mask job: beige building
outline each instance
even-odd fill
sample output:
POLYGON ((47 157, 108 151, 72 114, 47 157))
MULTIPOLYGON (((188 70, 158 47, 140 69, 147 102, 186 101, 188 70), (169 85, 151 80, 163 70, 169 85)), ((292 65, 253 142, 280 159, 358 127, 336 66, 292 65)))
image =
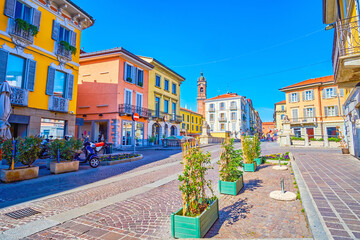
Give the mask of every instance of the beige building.
POLYGON ((333 75, 324 77, 307 80, 279 89, 286 94, 286 103, 285 108, 286 114, 289 118, 293 134, 297 137, 303 137, 306 133, 309 138, 323 138, 326 133, 330 137, 338 137, 337 128, 344 132, 344 122, 342 110, 342 106, 345 100, 344 93, 344 89, 338 88, 334 83, 333 75))
POLYGON ((285 100, 275 103, 274 116, 274 125, 275 129, 277 132, 281 132, 282 128, 282 121, 286 114, 286 100, 285 100))

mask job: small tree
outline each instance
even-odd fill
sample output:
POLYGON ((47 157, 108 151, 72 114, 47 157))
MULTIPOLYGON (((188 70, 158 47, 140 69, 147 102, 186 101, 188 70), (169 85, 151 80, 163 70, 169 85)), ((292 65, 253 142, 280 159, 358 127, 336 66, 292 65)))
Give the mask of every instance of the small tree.
POLYGON ((254 142, 252 138, 248 136, 243 136, 241 140, 242 146, 242 154, 244 162, 244 163, 249 164, 253 163, 254 161, 255 156, 254 149, 254 142))
POLYGON ((221 150, 220 160, 218 161, 219 167, 220 179, 221 181, 234 182, 238 180, 242 174, 242 170, 241 172, 237 167, 242 166, 242 158, 239 150, 235 150, 233 145, 234 141, 234 139, 230 139, 228 138, 222 143, 221 150))
POLYGON ((14 164, 19 162, 19 161, 15 156, 14 160, 13 157, 13 151, 14 147, 13 140, 11 139, 6 139, 8 140, 4 140, 1 145, 2 153, 3 157, 6 161, 10 169, 12 165, 12 158, 13 160, 14 162, 14 164))
POLYGON ((261 154, 261 143, 256 133, 255 135, 252 140, 253 140, 253 148, 254 148, 253 150, 254 158, 259 158, 261 154))
POLYGON ((201 214, 217 197, 207 197, 205 191, 207 186, 213 196, 213 190, 211 186, 211 181, 205 179, 206 171, 213 168, 210 166, 211 160, 211 155, 209 152, 203 153, 198 146, 195 141, 187 142, 182 145, 183 153, 183 174, 179 176, 178 180, 180 181, 179 190, 182 191, 183 209, 183 216, 196 216, 201 214))
POLYGON ((41 149, 41 145, 42 139, 38 137, 32 136, 28 137, 23 138, 25 139, 19 138, 17 139, 16 146, 16 155, 19 161, 23 164, 28 166, 29 168, 34 163, 39 156, 41 149))
POLYGON ((56 139, 50 143, 49 148, 49 154, 53 159, 57 159, 58 155, 58 151, 60 160, 69 161, 75 160, 74 159, 75 153, 80 149, 82 148, 82 141, 78 139, 72 138, 68 140, 62 139, 56 139))

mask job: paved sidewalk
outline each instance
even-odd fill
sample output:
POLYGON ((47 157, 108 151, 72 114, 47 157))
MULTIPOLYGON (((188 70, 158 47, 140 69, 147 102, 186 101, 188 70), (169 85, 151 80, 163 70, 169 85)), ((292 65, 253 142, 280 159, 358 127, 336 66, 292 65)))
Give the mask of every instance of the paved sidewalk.
POLYGON ((324 226, 329 236, 336 240, 339 239, 360 239, 360 161, 349 155, 344 155, 337 149, 300 149, 292 148, 291 150, 294 154, 297 165, 308 188, 312 198, 315 203, 324 226))

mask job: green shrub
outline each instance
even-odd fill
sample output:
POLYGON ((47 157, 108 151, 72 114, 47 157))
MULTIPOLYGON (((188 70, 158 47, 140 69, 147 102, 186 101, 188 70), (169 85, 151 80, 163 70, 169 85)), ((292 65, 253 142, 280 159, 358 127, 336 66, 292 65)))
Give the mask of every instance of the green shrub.
POLYGON ((254 162, 255 154, 254 142, 252 138, 248 136, 244 136, 241 141, 242 147, 242 156, 245 164, 250 164, 254 162))
MULTIPOLYGON (((12 163, 13 151, 13 140, 11 139, 6 139, 8 140, 4 140, 1 145, 2 152, 2 156, 6 161, 8 166, 10 167, 12 163)), ((19 161, 15 156, 14 160, 14 164, 19 162, 19 161)))
POLYGON ((242 174, 242 170, 241 172, 237 167, 242 166, 242 158, 240 154, 240 151, 234 149, 233 142, 234 144, 234 139, 227 139, 222 143, 221 150, 220 160, 218 161, 219 167, 220 179, 221 181, 234 182, 238 180, 242 174))
POLYGON ((324 139, 322 138, 311 138, 310 141, 324 141, 324 139))
POLYGON ((82 148, 82 141, 78 139, 72 138, 67 141, 64 139, 56 139, 49 144, 49 154, 53 159, 57 159, 58 151, 59 149, 59 155, 60 161, 70 161, 74 160, 74 155, 75 157, 76 152, 82 148))
POLYGON ((257 135, 257 133, 253 138, 253 145, 254 151, 253 149, 254 153, 253 153, 254 155, 254 159, 257 158, 259 158, 261 154, 261 143, 257 135))
POLYGON ((291 137, 291 140, 302 140, 300 141, 306 140, 304 138, 300 137, 291 137))
POLYGON ((328 137, 328 141, 336 142, 340 142, 342 140, 340 138, 332 137, 330 137, 329 139, 328 137))
POLYGON ((40 137, 29 136, 31 137, 25 137, 24 139, 20 138, 17 139, 16 148, 16 156, 19 161, 23 164, 28 166, 29 167, 34 163, 39 156, 41 148, 41 144, 42 140, 40 137))

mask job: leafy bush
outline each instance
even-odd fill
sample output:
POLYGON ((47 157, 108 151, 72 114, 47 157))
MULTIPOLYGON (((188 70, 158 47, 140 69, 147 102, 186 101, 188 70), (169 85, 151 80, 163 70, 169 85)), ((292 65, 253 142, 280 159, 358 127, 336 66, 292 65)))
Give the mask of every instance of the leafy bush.
POLYGON ((317 138, 319 139, 314 138, 310 138, 310 141, 324 141, 324 139, 322 138, 317 138))
POLYGON ((16 147, 16 156, 17 158, 21 163, 30 167, 36 160, 39 156, 41 149, 41 145, 42 139, 39 137, 30 136, 30 137, 21 138, 17 138, 16 147))
POLYGON ((127 159, 137 157, 141 155, 138 154, 115 154, 117 155, 112 155, 102 156, 100 157, 100 161, 113 161, 127 159))
POLYGON ((328 141, 336 142, 340 142, 342 140, 340 138, 332 137, 330 137, 329 139, 328 137, 328 141))
POLYGON ((300 137, 291 137, 291 140, 299 140, 301 141, 306 140, 304 138, 300 137))
POLYGON ((242 166, 242 158, 239 150, 235 150, 233 145, 234 141, 234 139, 226 139, 222 144, 221 149, 222 149, 220 157, 220 160, 218 161, 219 167, 220 179, 221 181, 234 182, 238 180, 242 174, 242 170, 241 172, 237 167, 242 166))
POLYGON ((83 144, 81 140, 73 138, 72 138, 67 141, 64 139, 56 139, 49 144, 49 154, 53 159, 57 159, 58 151, 59 149, 59 155, 60 161, 70 161, 74 160, 74 157, 77 151, 81 149, 83 144))
POLYGON ((61 45, 63 46, 65 50, 70 51, 72 55, 75 55, 77 50, 76 47, 73 46, 68 43, 69 42, 64 41, 60 41, 60 45, 61 45))
POLYGON ((244 162, 245 163, 250 164, 254 162, 255 154, 254 142, 252 138, 248 136, 244 136, 241 141, 242 145, 242 155, 244 162))
POLYGON ((253 140, 253 146, 254 150, 253 148, 254 159, 257 158, 259 158, 261 154, 261 143, 257 135, 255 135, 252 140, 253 140))
MULTIPOLYGON (((7 163, 8 166, 10 167, 12 163, 13 149, 13 141, 12 139, 3 140, 3 141, 1 145, 3 159, 5 159, 7 163)), ((16 158, 14 158, 14 163, 18 163, 20 161, 16 158)))
POLYGON ((18 19, 15 19, 16 24, 17 22, 17 27, 20 29, 30 33, 32 36, 36 36, 39 31, 38 27, 29 23, 26 21, 20 18, 16 18, 18 19))
POLYGON ((203 153, 196 143, 195 142, 187 142, 182 145, 183 153, 183 172, 178 179, 180 183, 179 185, 179 189, 182 193, 183 208, 182 210, 183 216, 191 216, 193 217, 201 214, 216 198, 217 196, 207 197, 205 193, 205 189, 207 186, 213 196, 213 190, 211 186, 211 181, 205 179, 206 171, 212 169, 211 165, 211 155, 209 152, 203 153))

